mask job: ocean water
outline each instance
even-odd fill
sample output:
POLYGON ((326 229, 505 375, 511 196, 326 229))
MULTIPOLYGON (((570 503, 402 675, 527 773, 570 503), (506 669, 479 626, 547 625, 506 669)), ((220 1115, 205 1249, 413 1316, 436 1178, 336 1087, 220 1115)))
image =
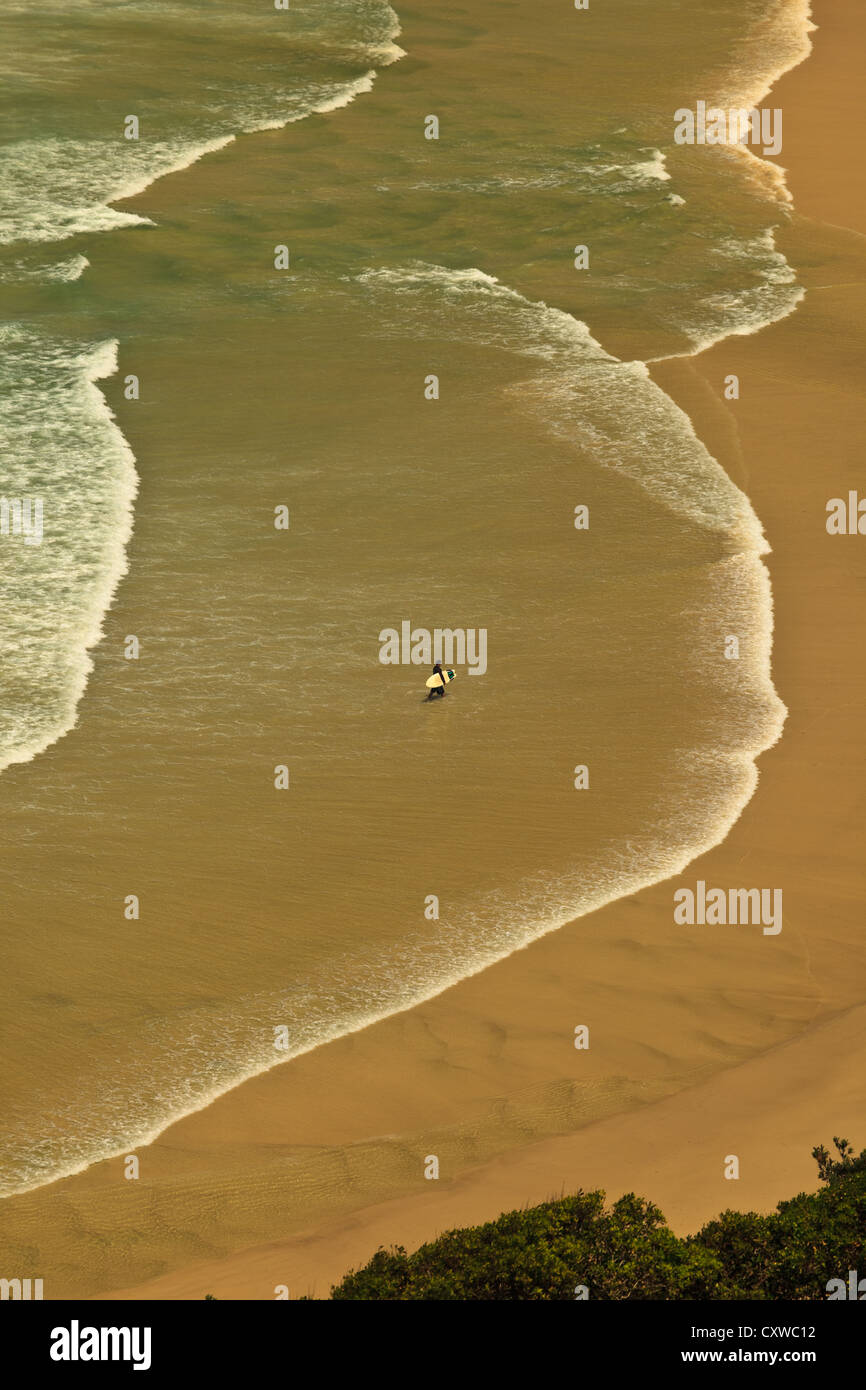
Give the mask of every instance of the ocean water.
POLYGON ((291 4, 85 0, 28 7, 4 3, 0 250, 3 497, 43 501, 42 544, 1 536, 0 797, 3 824, 4 1054, 0 1191, 11 1194, 131 1149, 252 1074, 432 995, 580 914, 674 873, 724 835, 756 787, 755 757, 780 735, 785 710, 771 683, 772 607, 761 521, 645 366, 760 327, 795 310, 802 294, 773 237, 792 212, 780 172, 744 149, 675 146, 673 110, 701 99, 749 105, 808 50, 808 7, 799 0, 621 0, 583 15, 559 5, 437 4, 403 15, 378 0, 291 4), (424 669, 381 664, 379 633, 401 625, 485 629, 488 672, 463 670, 447 702, 423 705, 424 669), (590 766, 591 794, 574 791, 575 765, 590 766), (741 635, 741 660, 723 660, 724 636, 741 635), (290 507, 290 531, 273 529, 275 506, 290 507), (574 530, 576 505, 590 507, 590 530, 574 530), (589 270, 574 269, 575 245, 589 246, 589 270), (439 140, 423 138, 428 114, 440 116, 439 140), (290 767, 289 791, 273 787, 279 765, 290 767), (289 269, 274 268, 276 246, 290 247, 289 269), (139 140, 123 138, 127 116, 139 117, 139 140), (275 1028, 288 1028, 289 1052, 274 1049, 275 1028), (428 375, 439 377, 439 400, 424 398, 428 375))

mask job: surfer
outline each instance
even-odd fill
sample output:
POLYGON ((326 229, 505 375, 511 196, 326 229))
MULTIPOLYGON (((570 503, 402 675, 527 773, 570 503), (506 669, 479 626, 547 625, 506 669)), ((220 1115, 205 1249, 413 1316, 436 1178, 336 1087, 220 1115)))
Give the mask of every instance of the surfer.
POLYGON ((428 700, 437 697, 444 697, 446 694, 446 679, 441 662, 435 662, 432 675, 439 676, 441 683, 438 687, 430 690, 428 700))

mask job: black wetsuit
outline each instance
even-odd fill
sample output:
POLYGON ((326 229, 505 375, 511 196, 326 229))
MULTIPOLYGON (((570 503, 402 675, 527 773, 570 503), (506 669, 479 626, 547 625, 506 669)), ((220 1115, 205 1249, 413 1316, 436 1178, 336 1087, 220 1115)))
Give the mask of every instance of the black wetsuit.
POLYGON ((437 662, 434 666, 433 671, 433 675, 439 675, 442 680, 442 685, 431 690, 429 699, 435 696, 444 697, 446 690, 446 686, 445 675, 441 663, 437 662))

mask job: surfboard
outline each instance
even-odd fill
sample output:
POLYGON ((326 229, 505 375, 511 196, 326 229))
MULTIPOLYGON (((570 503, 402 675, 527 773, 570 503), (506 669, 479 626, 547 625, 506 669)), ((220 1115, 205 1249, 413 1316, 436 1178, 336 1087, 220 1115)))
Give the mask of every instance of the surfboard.
POLYGON ((429 689, 436 689, 451 682, 456 677, 456 673, 450 669, 444 671, 444 680, 439 674, 435 674, 428 678, 425 686, 429 689))

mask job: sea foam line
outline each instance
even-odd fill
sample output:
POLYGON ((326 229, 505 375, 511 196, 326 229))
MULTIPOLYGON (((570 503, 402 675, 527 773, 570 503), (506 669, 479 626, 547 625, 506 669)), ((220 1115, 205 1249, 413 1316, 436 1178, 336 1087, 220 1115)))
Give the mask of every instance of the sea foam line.
MULTIPOLYGON (((818 28, 813 19, 811 0, 775 0, 770 12, 741 45, 738 74, 726 78, 727 84, 710 97, 707 105, 724 109, 752 109, 760 106, 782 77, 808 59, 814 50, 811 35, 818 28), (747 76, 743 69, 750 65, 754 68, 754 54, 765 58, 768 46, 775 49, 775 63, 767 70, 754 70, 747 76)), ((776 312, 763 316, 759 313, 735 329, 722 329, 702 335, 691 350, 646 359, 650 363, 697 355, 731 336, 750 336, 793 313, 805 297, 806 290, 794 284, 796 277, 775 242, 776 226, 770 226, 760 236, 773 268, 768 277, 775 285, 790 285, 789 294, 779 294, 776 312)), ((712 147, 742 161, 750 174, 781 203, 789 206, 794 202, 786 181, 786 170, 756 153, 748 144, 746 134, 741 138, 712 147)), ((742 249, 748 251, 750 243, 742 243, 742 249)), ((729 247, 729 251, 737 255, 737 248, 729 247)))
MULTIPOLYGON (((715 93, 711 105, 728 109, 750 109, 759 107, 784 75, 801 64, 811 55, 813 48, 811 35, 818 27, 813 21, 811 0, 775 0, 772 10, 741 45, 740 75, 729 79, 730 87, 715 93), (756 70, 748 79, 742 70, 752 53, 765 56, 768 43, 776 49, 776 63, 767 71, 756 70)), ((790 205, 793 200, 786 182, 784 167, 762 158, 747 144, 745 136, 737 140, 723 142, 719 147, 746 161, 762 183, 772 189, 781 201, 790 205)))
MULTIPOLYGON (((92 540, 98 555, 99 582, 86 590, 86 598, 74 613, 63 611, 62 617, 73 638, 68 650, 67 684, 56 688, 56 703, 47 705, 42 726, 18 731, 13 742, 0 749, 0 770, 14 764, 28 762, 69 732, 77 724, 77 711, 94 664, 88 652, 104 637, 104 620, 119 583, 128 570, 126 548, 132 533, 133 505, 139 482, 131 449, 97 383, 117 372, 119 342, 110 339, 72 355, 65 348, 33 336, 30 341, 17 325, 9 325, 0 332, 4 352, 30 349, 37 357, 47 349, 63 368, 62 376, 77 391, 77 407, 70 417, 72 434, 66 447, 87 445, 101 461, 99 480, 108 490, 100 500, 113 521, 108 534, 92 540)), ((29 557, 31 567, 21 576, 24 584, 39 587, 37 565, 44 551, 49 577, 63 564, 59 538, 48 524, 42 546, 29 557)), ((39 490, 27 480, 28 464, 6 460, 6 485, 25 495, 39 490)), ((26 607, 26 600, 15 602, 15 572, 7 576, 7 633, 15 634, 14 617, 26 607)), ((41 683, 48 674, 39 663, 22 666, 21 680, 41 683)), ((28 625, 44 621, 44 615, 29 602, 28 625)), ((50 451, 51 441, 58 437, 63 448, 62 426, 55 433, 48 425, 45 448, 50 451)), ((50 454, 40 450, 35 467, 42 471, 50 454)), ((16 409, 26 410, 23 391, 15 402, 16 409)), ((50 398, 40 403, 37 395, 37 407, 48 409, 55 402, 50 398)), ((60 488, 65 483, 59 463, 55 478, 60 488)), ((74 549, 65 557, 67 565, 76 565, 74 549)), ((50 667, 54 657, 49 649, 45 658, 50 667)))

